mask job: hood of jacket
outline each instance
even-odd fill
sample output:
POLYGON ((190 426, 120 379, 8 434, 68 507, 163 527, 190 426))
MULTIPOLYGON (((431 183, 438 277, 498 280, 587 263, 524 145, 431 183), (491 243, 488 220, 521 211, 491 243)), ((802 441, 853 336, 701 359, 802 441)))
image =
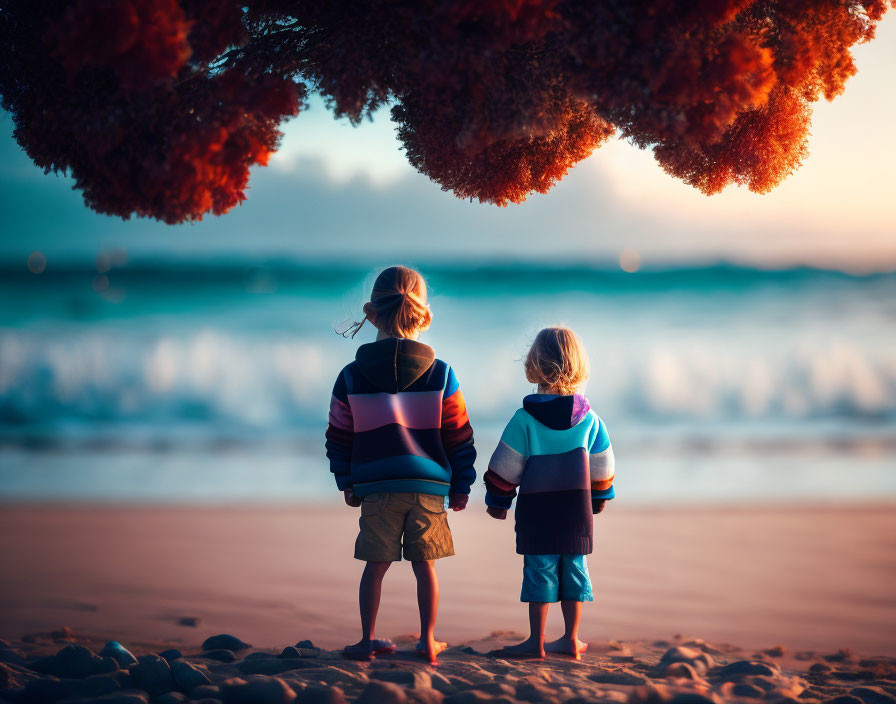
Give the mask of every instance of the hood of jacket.
POLYGON ((590 409, 590 405, 586 397, 580 394, 568 395, 540 394, 530 394, 524 398, 523 405, 524 410, 546 427, 557 430, 564 430, 575 426, 585 417, 590 409))
POLYGON ((396 393, 404 390, 420 378, 433 364, 435 357, 433 349, 425 344, 412 340, 400 338, 388 338, 360 346, 356 354, 356 363, 361 374, 378 389, 390 393, 396 393))

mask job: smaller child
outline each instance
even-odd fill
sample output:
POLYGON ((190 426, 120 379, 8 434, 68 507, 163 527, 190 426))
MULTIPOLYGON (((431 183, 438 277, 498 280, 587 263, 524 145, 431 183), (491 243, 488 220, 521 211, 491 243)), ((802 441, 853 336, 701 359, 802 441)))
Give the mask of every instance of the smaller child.
POLYGON ((516 552, 525 556, 521 601, 529 603, 530 637, 523 643, 503 649, 502 655, 545 657, 545 651, 567 654, 579 659, 589 646, 578 639, 583 603, 594 599, 585 556, 593 550, 593 515, 602 512, 606 500, 614 498, 614 456, 604 424, 579 392, 589 376, 586 350, 577 335, 566 327, 552 327, 539 331, 525 361, 526 379, 538 385, 538 393, 525 396, 522 409, 517 410, 505 429, 485 475, 487 512, 494 518, 505 519, 519 488, 516 516, 516 552), (566 629, 563 637, 546 645, 544 641, 548 604, 560 601, 566 629))

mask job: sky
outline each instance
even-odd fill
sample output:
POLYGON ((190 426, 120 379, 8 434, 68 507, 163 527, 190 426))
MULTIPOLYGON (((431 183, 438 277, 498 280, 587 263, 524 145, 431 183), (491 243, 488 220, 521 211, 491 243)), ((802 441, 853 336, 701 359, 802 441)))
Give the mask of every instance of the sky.
POLYGON ((809 156, 803 167, 767 196, 734 187, 710 198, 664 173, 648 152, 614 139, 578 165, 547 194, 533 194, 524 204, 502 208, 459 200, 416 172, 405 160, 386 110, 358 128, 332 118, 319 99, 286 126, 282 147, 268 167, 254 169, 246 202, 229 214, 175 227, 144 219, 123 220, 90 212, 66 176, 46 175, 29 161, 13 139, 10 116, 0 115, 0 261, 23 261, 33 250, 45 253, 48 262, 70 258, 91 260, 104 249, 124 249, 132 258, 231 256, 250 259, 299 258, 399 260, 403 257, 453 260, 621 261, 625 266, 725 261, 771 268, 811 265, 859 272, 896 269, 896 138, 891 123, 896 110, 893 71, 896 66, 896 12, 892 11, 879 26, 877 39, 854 50, 859 72, 835 101, 816 103, 809 156))

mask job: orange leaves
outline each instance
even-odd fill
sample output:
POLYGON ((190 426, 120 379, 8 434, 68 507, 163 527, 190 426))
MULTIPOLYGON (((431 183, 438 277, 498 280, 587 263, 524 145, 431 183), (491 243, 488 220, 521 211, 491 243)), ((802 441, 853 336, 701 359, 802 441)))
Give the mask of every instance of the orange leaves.
POLYGON ((0 50, 10 62, 0 72, 0 91, 16 123, 15 136, 36 163, 48 169, 70 173, 89 207, 99 212, 128 218, 133 215, 151 217, 170 223, 201 219, 205 213, 223 214, 244 200, 251 165, 264 164, 280 142, 279 122, 301 109, 306 90, 291 77, 238 65, 212 70, 195 62, 212 46, 216 52, 239 44, 247 36, 238 4, 224 0, 179 3, 173 0, 75 0, 61 17, 56 10, 57 3, 46 0, 21 0, 0 23, 0 50), (187 37, 200 49, 198 57, 187 37))
POLYGON ((398 132, 411 164, 460 198, 476 199, 501 206, 524 201, 531 192, 546 192, 576 163, 587 156, 613 133, 612 126, 600 119, 587 103, 570 104, 557 118, 553 127, 540 134, 509 136, 494 141, 484 147, 466 148, 456 140, 445 140, 444 123, 433 123, 422 105, 413 99, 407 98, 393 109, 393 118, 399 125, 398 132))
POLYGON ((656 159, 666 171, 709 195, 719 192, 731 183, 743 185, 758 193, 769 192, 799 166, 807 154, 807 142, 810 119, 810 110, 805 100, 784 88, 774 92, 764 107, 746 112, 737 119, 719 142, 710 145, 687 148, 678 144, 660 145, 655 150, 656 159))
POLYGON ((873 37, 876 23, 895 0, 378 0, 349 0, 339 3, 299 0, 4 0, 0 17, 0 97, 16 124, 15 136, 38 166, 70 172, 91 209, 121 216, 142 215, 173 223, 226 212, 243 200, 251 166, 266 163, 279 144, 281 120, 300 111, 308 88, 321 93, 334 113, 357 121, 388 103, 410 163, 454 195, 502 205, 521 202, 532 192, 544 192, 615 132, 653 153, 664 170, 708 194, 736 183, 766 193, 799 166, 806 156, 812 101, 837 96, 855 70, 850 48, 873 37))

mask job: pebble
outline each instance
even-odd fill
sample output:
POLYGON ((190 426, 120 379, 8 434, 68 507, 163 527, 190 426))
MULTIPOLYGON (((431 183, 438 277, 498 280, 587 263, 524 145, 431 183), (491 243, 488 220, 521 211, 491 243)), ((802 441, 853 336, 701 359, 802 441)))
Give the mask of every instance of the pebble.
POLYGON ((773 664, 755 661, 748 661, 737 661, 724 666, 715 673, 721 679, 750 675, 777 675, 778 671, 773 664))
POLYGON ((201 618, 197 617, 182 617, 178 619, 178 624, 182 626, 189 627, 198 627, 201 622, 201 618))
POLYGON ((205 651, 212 651, 222 649, 236 652, 250 648, 251 645, 230 634, 221 634, 207 638, 203 643, 201 648, 205 651))
POLYGON ((84 678, 90 675, 106 673, 119 669, 118 663, 110 657, 100 657, 84 646, 72 644, 63 648, 55 654, 32 663, 27 666, 31 670, 44 674, 48 674, 63 678, 84 678))
POLYGON ((896 697, 879 687, 875 686, 867 686, 863 687, 857 687, 850 690, 850 695, 857 697, 866 704, 896 704, 896 697))
POLYGON ((275 677, 267 677, 251 676, 244 679, 234 678, 225 681, 221 686, 221 699, 224 704, 289 704, 297 698, 296 692, 283 680, 275 677))
POLYGON ((185 692, 189 693, 201 686, 210 684, 211 680, 206 673, 196 666, 183 660, 176 660, 170 664, 171 674, 178 688, 185 692))
POLYGON ((294 646, 298 649, 316 649, 311 640, 301 640, 294 646))
POLYGON ((738 697, 753 698, 762 698, 766 691, 751 683, 743 682, 734 685, 731 692, 738 697))
POLYGON ((220 687, 213 685, 202 685, 195 688, 190 694, 193 699, 218 699, 220 695, 220 687))
POLYGON ((265 651, 257 651, 248 654, 244 656, 243 661, 248 661, 265 659, 269 659, 275 657, 273 654, 265 651))
POLYGON ((146 691, 152 696, 157 696, 175 690, 177 687, 168 662, 157 655, 148 655, 138 658, 138 663, 130 668, 130 673, 137 687, 146 691))
POLYGON ((833 670, 832 666, 831 666, 826 663, 815 663, 809 667, 808 672, 818 675, 827 674, 832 672, 833 670))
POLYGON ((783 657, 786 653, 786 648, 781 645, 776 645, 763 651, 764 653, 772 657, 783 657))
POLYGON ((278 657, 281 658, 300 658, 300 653, 297 647, 287 646, 283 650, 278 657))
MULTIPOLYGON (((407 700, 407 696, 404 690, 396 684, 389 682, 372 680, 364 689, 356 700, 355 704, 404 704, 407 700)), ((445 700, 447 704, 450 698, 445 700)))
POLYGON ((183 657, 183 653, 178 649, 172 648, 159 653, 160 658, 161 657, 170 663, 183 657))
POLYGON ((232 651, 227 649, 213 649, 202 653, 200 657, 215 660, 222 662, 233 662, 237 659, 232 651))
POLYGON ((118 687, 123 690, 136 688, 133 678, 128 670, 117 670, 112 672, 98 675, 92 675, 85 679, 93 680, 103 678, 109 679, 117 683, 118 687))
POLYGON ((346 704, 346 702, 343 690, 338 687, 330 686, 315 685, 308 687, 298 694, 295 704, 346 704))
POLYGON ((849 695, 842 695, 826 700, 825 700, 824 704, 863 704, 861 699, 857 697, 849 695))
POLYGON ((698 649, 681 646, 676 646, 667 650, 661 658, 659 664, 662 665, 673 662, 685 662, 691 665, 698 673, 702 675, 715 666, 715 662, 711 655, 698 649))
POLYGON ((117 662, 120 667, 127 668, 137 662, 137 658, 128 650, 117 641, 108 641, 98 655, 111 658, 117 662))
POLYGON ((666 664, 656 672, 656 676, 668 678, 675 678, 693 680, 700 680, 701 678, 693 666, 685 662, 674 662, 666 664))
POLYGON ((773 691, 786 684, 792 687, 796 686, 800 692, 805 684, 806 686, 808 683, 797 678, 786 678, 781 675, 774 677, 759 675, 748 678, 749 683, 754 685, 762 689, 767 692, 773 691))

